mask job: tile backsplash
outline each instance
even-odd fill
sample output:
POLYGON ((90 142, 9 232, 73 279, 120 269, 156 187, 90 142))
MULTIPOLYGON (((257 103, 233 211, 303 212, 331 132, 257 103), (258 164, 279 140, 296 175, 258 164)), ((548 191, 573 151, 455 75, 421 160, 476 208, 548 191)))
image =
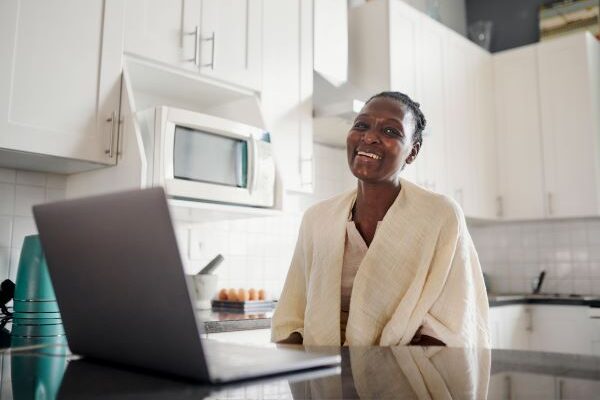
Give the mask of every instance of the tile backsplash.
POLYGON ((63 199, 65 195, 66 176, 61 175, 0 168, 0 281, 8 277, 14 281, 16 276, 20 254, 24 236, 37 232, 32 214, 32 205, 63 199))
POLYGON ((501 223, 485 226, 470 226, 470 232, 477 249, 483 270, 489 277, 491 291, 499 293, 517 293, 528 292, 532 290, 531 282, 542 270, 546 270, 546 277, 542 287, 541 293, 582 294, 591 294, 600 295, 600 219, 574 219, 561 221, 545 221, 510 223, 501 223))

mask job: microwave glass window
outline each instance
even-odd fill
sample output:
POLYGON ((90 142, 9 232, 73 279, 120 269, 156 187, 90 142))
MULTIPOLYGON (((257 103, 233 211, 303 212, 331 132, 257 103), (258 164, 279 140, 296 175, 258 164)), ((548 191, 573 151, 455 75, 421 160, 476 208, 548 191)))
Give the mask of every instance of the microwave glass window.
POLYGON ((225 185, 228 186, 246 188, 248 183, 247 174, 248 148, 247 141, 184 127, 175 126, 175 139, 173 159, 174 163, 174 178, 225 185))

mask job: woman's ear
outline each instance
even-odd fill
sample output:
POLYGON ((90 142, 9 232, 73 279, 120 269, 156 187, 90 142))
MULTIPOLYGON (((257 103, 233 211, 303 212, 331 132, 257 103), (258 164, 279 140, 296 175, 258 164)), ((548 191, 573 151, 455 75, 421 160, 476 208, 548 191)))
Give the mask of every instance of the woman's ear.
POLYGON ((417 142, 413 144, 413 147, 407 159, 406 160, 406 164, 411 164, 416 158, 420 150, 421 143, 419 142, 417 142))

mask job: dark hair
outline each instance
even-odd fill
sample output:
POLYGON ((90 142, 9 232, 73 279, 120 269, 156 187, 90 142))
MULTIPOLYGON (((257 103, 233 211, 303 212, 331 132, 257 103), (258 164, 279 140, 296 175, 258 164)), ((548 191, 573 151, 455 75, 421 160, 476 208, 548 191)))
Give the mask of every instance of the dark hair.
POLYGON ((394 99, 404 105, 410 110, 414 117, 415 121, 415 131, 413 135, 413 143, 417 143, 422 144, 422 133, 426 125, 426 119, 424 115, 420 109, 420 104, 414 101, 407 95, 403 93, 395 91, 385 91, 374 95, 370 98, 369 98, 365 104, 367 104, 372 100, 376 98, 383 97, 394 99))

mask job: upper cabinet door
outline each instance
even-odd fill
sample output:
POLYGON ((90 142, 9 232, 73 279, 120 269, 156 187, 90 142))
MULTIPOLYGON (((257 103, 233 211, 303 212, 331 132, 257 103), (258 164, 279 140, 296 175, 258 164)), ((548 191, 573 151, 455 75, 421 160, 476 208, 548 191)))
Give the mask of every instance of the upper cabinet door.
POLYGON ((422 186, 441 193, 446 193, 447 189, 445 135, 446 129, 444 110, 444 71, 443 56, 444 38, 448 31, 437 23, 423 21, 418 30, 416 52, 418 67, 417 71, 416 100, 420 103, 420 107, 426 118, 426 128, 423 134, 423 142, 421 151, 416 160, 417 174, 417 183, 422 186))
POLYGON ((125 47, 126 52, 171 65, 194 70, 194 46, 196 42, 196 34, 195 29, 198 24, 199 6, 192 0, 126 0, 125 47))
POLYGON ((599 143, 598 98, 600 89, 598 83, 600 66, 599 61, 600 44, 589 34, 579 34, 540 43, 537 48, 539 81, 540 89, 540 105, 545 173, 547 214, 551 217, 568 217, 597 215, 599 211, 598 184, 599 143))
POLYGON ((15 0, 0 2, 0 148, 106 164, 115 163, 116 154, 123 32, 123 3, 118 0, 50 0, 46 1, 15 0))
POLYGON ((535 44, 524 47, 499 53, 493 56, 494 78, 496 141, 499 200, 499 217, 506 219, 529 219, 544 218, 544 206, 543 166, 542 159, 540 118, 538 100, 538 77, 535 44))
POLYGON ((199 68, 201 73, 229 82, 256 89, 260 88, 261 67, 262 13, 262 0, 201 0, 201 18, 200 25, 201 31, 200 46, 200 63, 199 68))
POLYGON ((444 93, 445 111, 444 115, 446 139, 447 171, 447 194, 455 199, 462 207, 467 216, 470 212, 475 202, 472 187, 472 174, 475 167, 475 160, 472 150, 473 143, 470 139, 470 133, 471 125, 469 119, 471 115, 470 110, 472 102, 470 75, 470 59, 467 47, 461 39, 454 35, 448 35, 445 42, 443 55, 444 75, 444 93))
POLYGON ((125 52, 210 77, 228 83, 255 90, 260 90, 261 79, 262 21, 262 0, 128 0, 125 42, 125 52))

